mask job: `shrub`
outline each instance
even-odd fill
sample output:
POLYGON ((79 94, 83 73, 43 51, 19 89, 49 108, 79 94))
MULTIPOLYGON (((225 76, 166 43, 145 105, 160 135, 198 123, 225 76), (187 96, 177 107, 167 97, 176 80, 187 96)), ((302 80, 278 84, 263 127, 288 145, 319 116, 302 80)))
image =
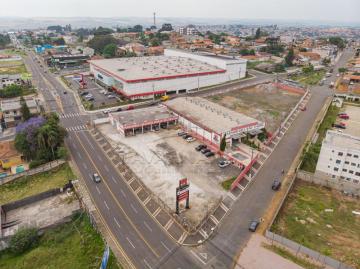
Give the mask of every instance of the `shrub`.
POLYGON ((11 252, 18 255, 23 253, 32 247, 36 245, 38 241, 38 237, 37 230, 34 228, 21 228, 23 229, 19 229, 16 233, 11 239, 9 243, 9 248, 11 252))
POLYGON ((46 161, 44 160, 40 160, 36 159, 32 161, 29 163, 29 168, 32 169, 37 167, 41 165, 46 163, 46 161))

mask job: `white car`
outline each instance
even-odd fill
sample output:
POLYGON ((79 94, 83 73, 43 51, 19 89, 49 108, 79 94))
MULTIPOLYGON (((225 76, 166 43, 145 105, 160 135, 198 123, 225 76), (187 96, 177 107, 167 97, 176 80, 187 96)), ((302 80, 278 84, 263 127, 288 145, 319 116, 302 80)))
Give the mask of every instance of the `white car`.
POLYGON ((189 137, 185 140, 190 143, 191 142, 195 141, 196 139, 193 137, 189 137))
POLYGON ((230 161, 226 160, 222 160, 220 161, 219 161, 218 165, 220 168, 224 168, 230 165, 232 163, 230 161))

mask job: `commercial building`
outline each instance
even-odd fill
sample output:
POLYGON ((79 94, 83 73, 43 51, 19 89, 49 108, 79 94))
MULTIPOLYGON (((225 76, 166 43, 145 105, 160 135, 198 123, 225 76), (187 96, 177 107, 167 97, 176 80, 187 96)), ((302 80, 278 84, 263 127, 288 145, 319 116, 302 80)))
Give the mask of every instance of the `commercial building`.
POLYGON ((90 60, 90 71, 98 83, 104 86, 111 88, 118 93, 128 98, 132 99, 149 98, 156 95, 183 93, 196 89, 229 81, 242 78, 246 76, 246 60, 224 56, 219 56, 208 54, 196 54, 182 51, 165 49, 164 56, 159 56, 137 57, 112 59, 90 60))
POLYGON ((226 140, 228 145, 232 145, 233 141, 237 141, 248 133, 255 133, 259 132, 265 127, 265 123, 261 122, 257 120, 214 103, 200 97, 182 97, 167 101, 166 105, 174 114, 178 116, 178 121, 183 127, 186 130, 201 140, 209 144, 219 148, 222 137, 226 134, 226 140))
POLYGON ((18 74, 9 75, 11 74, 6 74, 4 75, 0 75, 0 89, 4 88, 4 87, 15 84, 17 85, 21 85, 22 83, 21 76, 22 75, 18 74))
MULTIPOLYGON (((3 120, 6 128, 13 127, 17 125, 17 123, 21 121, 22 116, 21 111, 21 107, 20 98, 14 98, 10 99, 5 99, 1 100, 0 104, 0 108, 2 113, 3 120)), ((40 113, 40 106, 37 100, 33 97, 25 97, 25 101, 29 109, 31 114, 35 115, 39 113, 40 113)))
POLYGON ((170 112, 168 110, 165 106, 160 105, 160 106, 149 107, 141 109, 132 110, 113 113, 109 113, 109 118, 111 123, 122 135, 126 136, 130 136, 151 131, 155 131, 161 128, 166 128, 177 123, 178 117, 170 112))
POLYGON ((48 60, 49 67, 50 66, 60 68, 60 69, 72 67, 79 66, 85 63, 86 63, 89 58, 89 56, 84 54, 74 54, 76 55, 68 54, 56 54, 51 56, 48 60))

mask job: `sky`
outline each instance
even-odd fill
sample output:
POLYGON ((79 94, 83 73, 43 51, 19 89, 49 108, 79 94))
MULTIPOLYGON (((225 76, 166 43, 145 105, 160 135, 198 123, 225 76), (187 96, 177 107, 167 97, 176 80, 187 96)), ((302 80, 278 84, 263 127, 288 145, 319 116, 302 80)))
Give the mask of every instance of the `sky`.
POLYGON ((225 18, 228 19, 276 19, 285 20, 354 22, 360 22, 360 0, 129 0, 37 0, 1 0, 0 9, 0 16, 10 17, 14 16, 23 17, 134 17, 151 17, 154 10, 159 17, 225 18))

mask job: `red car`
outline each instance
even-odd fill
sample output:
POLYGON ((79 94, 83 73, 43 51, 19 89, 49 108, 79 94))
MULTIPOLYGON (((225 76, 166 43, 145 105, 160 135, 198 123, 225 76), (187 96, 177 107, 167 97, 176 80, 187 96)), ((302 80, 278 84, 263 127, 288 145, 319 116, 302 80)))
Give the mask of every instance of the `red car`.
POLYGON ((306 106, 302 107, 299 109, 302 111, 306 111, 307 107, 306 109, 306 106))
POLYGON ((349 120, 349 116, 346 114, 343 114, 339 115, 339 118, 347 120, 348 118, 349 120))
POLYGON ((134 108, 134 106, 133 105, 129 105, 127 108, 127 110, 133 110, 134 108))

